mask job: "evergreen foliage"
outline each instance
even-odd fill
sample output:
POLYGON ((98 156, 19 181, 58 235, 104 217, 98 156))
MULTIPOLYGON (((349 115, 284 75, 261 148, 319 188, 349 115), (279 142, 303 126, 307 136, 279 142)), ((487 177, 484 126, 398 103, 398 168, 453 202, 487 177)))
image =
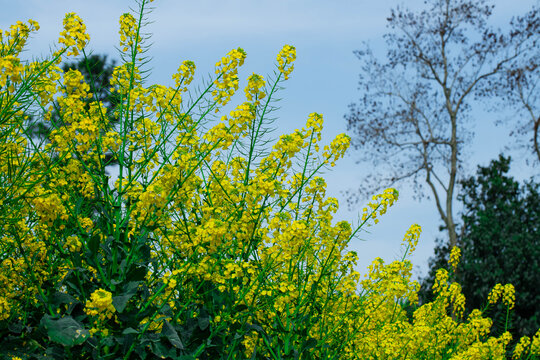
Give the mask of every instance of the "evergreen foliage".
MULTIPOLYGON (((531 180, 522 184, 508 175, 511 159, 500 155, 498 159, 492 161, 488 167, 478 167, 477 175, 461 182, 462 191, 458 199, 465 205, 461 216, 462 226, 457 243, 462 250, 462 259, 454 279, 462 285, 462 291, 466 298, 466 312, 476 308, 483 309, 486 305, 486 298, 492 288, 498 283, 512 283, 516 290, 516 303, 510 323, 510 330, 516 339, 520 336, 526 335, 532 337, 540 325, 540 261, 540 184, 531 180)), ((428 289, 432 287, 436 270, 445 265, 450 253, 449 243, 438 240, 434 257, 430 259, 430 273, 423 281, 420 298, 423 303, 431 301, 428 289)), ((504 332, 500 325, 505 323, 506 309, 497 307, 491 310, 496 334, 504 332)))

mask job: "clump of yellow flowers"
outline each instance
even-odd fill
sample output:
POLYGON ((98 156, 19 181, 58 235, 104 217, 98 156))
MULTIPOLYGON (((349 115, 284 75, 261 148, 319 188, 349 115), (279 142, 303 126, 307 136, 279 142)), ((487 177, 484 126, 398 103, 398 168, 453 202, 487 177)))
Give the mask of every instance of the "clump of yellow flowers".
POLYGON ((116 310, 112 304, 112 294, 107 291, 102 289, 98 289, 91 294, 90 299, 86 301, 85 311, 88 315, 97 317, 101 320, 110 319, 116 310))
MULTIPOLYGON (((366 226, 374 225, 398 199, 398 191, 392 188, 374 196, 364 209, 358 226, 333 220, 339 206, 337 199, 326 196, 326 182, 317 173, 343 158, 351 139, 343 133, 327 145, 320 145, 324 119, 320 113, 307 114, 306 125, 277 139, 270 138, 267 116, 275 110, 277 85, 291 77, 297 49, 287 44, 278 52, 275 76, 249 75, 243 93, 246 99, 227 114, 214 118, 234 97, 241 85, 239 70, 248 55, 242 48, 233 49, 217 62, 214 77, 198 90, 190 89, 196 67, 192 61, 181 61, 171 87, 145 83, 141 26, 147 13, 148 0, 139 0, 139 13, 124 13, 120 19, 120 48, 124 61, 113 70, 110 90, 120 100, 111 113, 120 123, 113 128, 103 104, 95 98, 82 74, 76 70, 63 71, 57 66, 67 57, 83 54, 89 38, 82 20, 74 13, 66 14, 58 48, 50 59, 28 63, 19 58, 30 33, 40 28, 36 21, 20 22, 0 34, 0 248, 0 338, 12 339, 1 349, 14 358, 53 353, 65 358, 131 358, 376 359, 504 359, 511 339, 510 331, 496 337, 490 336, 493 323, 481 309, 465 315, 465 301, 460 285, 452 281, 452 274, 459 270, 460 249, 452 249, 448 268, 437 271, 433 302, 418 306, 419 283, 412 280, 412 262, 408 259, 418 244, 421 228, 414 223, 403 237, 404 257, 387 264, 377 257, 363 277, 356 268, 359 254, 348 250, 348 244, 366 226), (25 137, 24 124, 34 106, 53 127, 48 144, 39 148, 25 137), (112 153, 119 163, 119 176, 111 186, 105 176, 105 153, 112 153), (63 126, 52 124, 53 115, 63 119, 63 126)), ((512 354, 513 359, 531 359, 540 354, 540 334, 519 339, 512 354)), ((490 305, 500 300, 509 311, 515 305, 514 287, 497 284, 487 298, 490 305)))
MULTIPOLYGON (((99 331, 100 325, 105 321, 113 316, 116 310, 112 303, 112 293, 102 289, 98 289, 91 294, 90 299, 86 301, 85 309, 85 313, 91 317, 96 319, 93 324, 97 327, 92 327, 89 331, 90 334, 93 334, 99 331)), ((105 336, 109 333, 108 329, 104 327, 103 332, 105 336)))

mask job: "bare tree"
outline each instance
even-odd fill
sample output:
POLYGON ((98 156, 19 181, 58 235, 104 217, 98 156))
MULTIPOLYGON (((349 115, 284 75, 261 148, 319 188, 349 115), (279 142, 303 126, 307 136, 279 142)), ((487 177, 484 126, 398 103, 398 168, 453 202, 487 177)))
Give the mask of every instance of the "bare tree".
MULTIPOLYGON (((492 96, 482 84, 503 72, 506 66, 523 54, 521 47, 511 47, 511 38, 492 28, 486 23, 494 8, 485 0, 425 0, 428 9, 417 13, 399 7, 392 10, 387 22, 391 32, 385 35, 387 50, 387 58, 382 62, 375 57, 369 46, 365 45, 363 50, 354 52, 362 62, 362 71, 360 77, 360 89, 363 95, 357 104, 350 104, 350 113, 345 116, 353 139, 352 146, 360 152, 359 163, 370 159, 376 171, 365 178, 370 189, 390 185, 407 180, 413 180, 418 197, 424 195, 423 188, 426 184, 435 201, 436 207, 448 231, 450 246, 456 245, 457 237, 453 213, 453 205, 458 177, 462 171, 464 145, 472 139, 470 112, 474 98, 492 96)), ((365 195, 361 188, 357 194, 365 195)))
POLYGON ((512 129, 510 136, 517 140, 516 145, 521 148, 525 148, 534 155, 536 165, 540 163, 540 41, 540 7, 537 5, 525 15, 512 20, 510 37, 516 52, 520 52, 524 54, 508 64, 501 75, 487 91, 493 90, 501 101, 500 105, 505 108, 511 106, 518 112, 511 117, 512 129))

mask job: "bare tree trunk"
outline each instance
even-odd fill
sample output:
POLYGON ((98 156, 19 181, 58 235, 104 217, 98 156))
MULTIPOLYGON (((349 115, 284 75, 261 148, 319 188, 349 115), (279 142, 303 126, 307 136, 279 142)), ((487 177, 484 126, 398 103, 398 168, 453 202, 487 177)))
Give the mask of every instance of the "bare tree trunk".
POLYGON ((534 143, 534 150, 537 156, 539 161, 540 161, 540 149, 538 136, 540 129, 540 117, 535 121, 534 126, 534 135, 533 139, 534 143))
POLYGON ((447 225, 449 236, 449 243, 451 248, 455 246, 457 246, 457 235, 456 228, 455 224, 453 220, 453 215, 450 213, 447 217, 446 225, 447 225))
POLYGON ((457 123, 457 115, 455 111, 450 111, 450 116, 452 129, 451 142, 450 177, 447 190, 446 203, 446 223, 449 235, 449 242, 451 248, 457 245, 457 237, 455 225, 453 218, 453 206, 454 190, 456 182, 458 159, 457 123))

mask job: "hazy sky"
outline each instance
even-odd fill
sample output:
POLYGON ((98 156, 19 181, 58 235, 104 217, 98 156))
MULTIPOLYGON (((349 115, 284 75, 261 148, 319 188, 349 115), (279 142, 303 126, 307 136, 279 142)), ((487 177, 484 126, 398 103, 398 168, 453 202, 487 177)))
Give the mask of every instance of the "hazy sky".
MULTIPOLYGON (((285 90, 278 95, 282 98, 274 137, 304 126, 308 115, 312 112, 324 114, 325 124, 322 142, 328 142, 338 134, 346 131, 344 115, 348 113, 348 105, 360 98, 357 81, 361 63, 353 54, 353 50, 360 48, 363 41, 368 41, 376 49, 384 49, 383 35, 386 31, 386 20, 390 9, 404 2, 392 0, 336 0, 332 1, 312 0, 239 0, 231 1, 206 0, 188 1, 158 0, 153 3, 156 8, 148 18, 154 22, 146 27, 146 31, 152 33, 153 46, 148 54, 153 57, 150 83, 172 85, 171 76, 183 60, 192 60, 197 64, 196 79, 206 78, 213 70, 215 63, 232 48, 242 47, 247 53, 245 64, 240 71, 240 90, 245 86, 247 77, 253 72, 265 75, 273 73, 276 56, 283 45, 290 44, 297 48, 297 59, 291 79, 284 84, 285 90)), ((28 44, 26 58, 49 54, 49 46, 55 43, 62 28, 63 15, 67 12, 76 12, 83 20, 91 37, 89 48, 100 54, 107 54, 117 60, 118 18, 131 7, 137 8, 135 1, 119 0, 112 1, 94 0, 1 0, 0 29, 6 29, 18 20, 24 21, 31 19, 38 21, 41 28, 28 44)), ((435 236, 446 236, 437 230, 441 223, 433 202, 426 200, 419 202, 412 200, 412 190, 407 186, 399 186, 400 200, 381 220, 379 224, 360 236, 366 241, 353 240, 349 247, 359 253, 359 269, 362 273, 377 255, 390 262, 399 256, 401 239, 411 224, 418 223, 423 229, 418 248, 413 258, 417 275, 426 273, 428 257, 432 255, 435 236)), ((466 169, 473 175, 478 164, 486 165, 511 143, 507 129, 493 126, 497 115, 480 110, 474 112, 477 130, 466 169)), ((328 183, 327 195, 336 197, 342 205, 336 220, 356 221, 362 206, 349 212, 343 191, 358 188, 363 175, 370 171, 369 166, 355 163, 355 152, 351 149, 348 155, 330 172, 323 175, 328 183)), ((503 27, 512 16, 524 13, 534 4, 534 0, 497 0, 491 23, 503 27)), ((533 170, 522 162, 513 161, 511 174, 520 179, 529 177, 533 170)), ((421 8, 424 1, 408 0, 407 6, 414 9, 421 8)), ((232 99, 235 105, 243 101, 242 93, 232 99)))

